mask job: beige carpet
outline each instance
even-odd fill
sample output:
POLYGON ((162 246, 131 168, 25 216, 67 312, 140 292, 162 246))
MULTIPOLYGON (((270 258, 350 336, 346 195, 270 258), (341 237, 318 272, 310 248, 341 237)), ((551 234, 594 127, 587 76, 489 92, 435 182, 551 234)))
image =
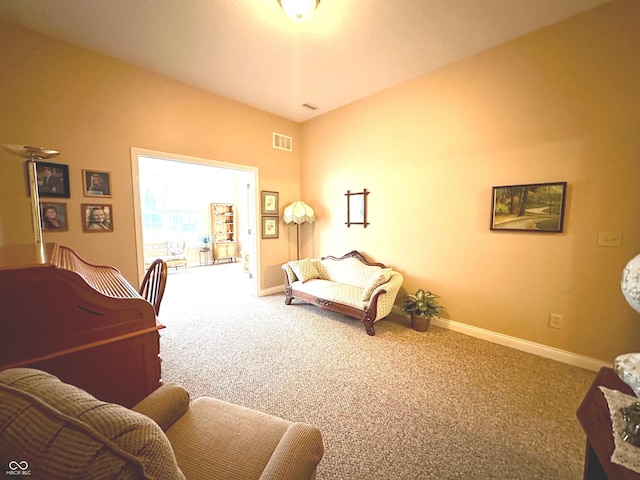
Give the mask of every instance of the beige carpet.
POLYGON ((414 332, 403 321, 377 321, 375 337, 369 337, 358 321, 300 303, 284 306, 284 294, 254 299, 245 292, 249 290, 240 265, 232 264, 189 269, 189 273, 171 272, 159 320, 168 327, 161 331, 163 381, 182 383, 194 397, 208 395, 253 408, 291 420, 312 423, 322 431, 326 451, 318 471, 318 479, 582 479, 585 438, 574 414, 594 377, 594 373, 432 326, 427 333, 414 332), (238 282, 246 288, 233 287, 238 282))

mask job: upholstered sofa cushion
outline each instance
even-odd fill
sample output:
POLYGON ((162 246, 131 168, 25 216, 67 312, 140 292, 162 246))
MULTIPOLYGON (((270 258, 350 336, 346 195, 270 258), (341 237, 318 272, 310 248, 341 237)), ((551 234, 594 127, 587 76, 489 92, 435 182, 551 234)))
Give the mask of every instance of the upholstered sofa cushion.
POLYGON ((192 402, 186 413, 165 432, 173 446, 177 458, 187 478, 221 479, 230 480, 255 479, 265 480, 308 479, 313 477, 316 467, 323 455, 324 449, 320 431, 308 424, 291 422, 265 413, 209 397, 200 397, 192 402))
POLYGON ((380 273, 381 267, 378 266, 366 265, 356 258, 348 258, 338 261, 326 259, 322 262, 326 270, 328 275, 327 279, 336 282, 361 288, 365 288, 370 277, 375 274, 376 275, 380 273))
POLYGON ((58 479, 74 478, 109 479, 184 479, 167 438, 157 424, 147 417, 118 405, 100 401, 79 388, 61 382, 57 377, 38 370, 22 368, 0 371, 0 463, 6 466, 11 461, 27 461, 30 469, 37 478, 58 479))

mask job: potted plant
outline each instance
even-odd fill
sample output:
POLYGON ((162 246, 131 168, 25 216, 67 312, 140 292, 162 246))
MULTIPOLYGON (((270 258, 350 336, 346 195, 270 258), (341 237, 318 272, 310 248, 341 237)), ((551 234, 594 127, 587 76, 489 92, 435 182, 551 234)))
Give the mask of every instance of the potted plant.
POLYGON ((437 316, 439 312, 445 308, 436 301, 441 297, 431 292, 420 289, 414 294, 408 294, 403 297, 403 311, 411 315, 411 326, 417 331, 423 332, 427 330, 433 317, 437 316))
POLYGON ((204 245, 203 248, 203 250, 210 250, 210 246, 211 236, 209 235, 205 235, 204 237, 203 235, 202 241, 204 245))

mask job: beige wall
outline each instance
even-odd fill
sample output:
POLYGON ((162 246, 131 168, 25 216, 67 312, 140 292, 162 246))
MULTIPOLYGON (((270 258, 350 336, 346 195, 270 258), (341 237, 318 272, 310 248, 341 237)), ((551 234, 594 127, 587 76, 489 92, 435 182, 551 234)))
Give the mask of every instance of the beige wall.
POLYGON ((640 45, 640 1, 617 1, 596 10, 322 116, 303 125, 302 191, 304 199, 317 210, 317 223, 304 232, 305 255, 340 255, 356 248, 369 257, 395 267, 405 275, 404 289, 411 291, 421 287, 440 294, 452 320, 610 362, 619 353, 640 350, 640 317, 625 303, 618 286, 623 265, 640 250, 640 57, 636 46, 640 45), (564 234, 490 232, 491 186, 566 180, 569 184, 564 234), (346 190, 360 191, 365 187, 371 192, 368 199, 369 227, 346 227, 346 190), (597 247, 600 230, 623 231, 622 248, 597 247), (562 330, 546 327, 549 312, 564 315, 562 330))
MULTIPOLYGON (((36 144, 63 151, 57 161, 70 166, 72 196, 67 202, 72 224, 69 233, 47 234, 45 240, 68 244, 88 260, 118 266, 132 283, 137 282, 129 148, 135 147, 259 167, 259 189, 280 191, 280 209, 300 197, 316 209, 317 223, 301 227, 303 255, 338 255, 356 248, 373 259, 395 267, 406 276, 405 289, 426 288, 440 294, 452 320, 610 362, 619 353, 640 350, 640 318, 625 304, 618 287, 622 265, 640 250, 639 185, 640 59, 637 54, 640 1, 615 1, 593 11, 299 125, 26 30, 0 22, 0 143, 36 144), (548 181, 568 181, 565 234, 489 232, 491 186, 548 181), (81 168, 112 171, 116 230, 113 234, 82 234, 80 228, 81 168), (371 190, 368 202, 370 227, 345 227, 346 191, 371 190), (271 131, 292 135, 302 150, 292 154, 271 149, 271 131), (599 230, 623 231, 622 248, 597 247, 599 230), (564 327, 557 331, 546 326, 549 312, 564 315, 564 327)), ((31 241, 28 201, 21 162, 0 151, 0 244, 31 241)), ((262 289, 281 285, 280 263, 295 256, 295 228, 282 225, 279 240, 261 240, 262 289)))
MULTIPOLYGON (((39 145, 62 151, 54 162, 70 165, 71 198, 66 200, 70 226, 68 232, 45 234, 45 241, 57 241, 73 248, 87 261, 117 266, 132 284, 138 284, 136 251, 132 236, 134 231, 133 194, 130 148, 134 147, 250 166, 259 167, 259 189, 279 191, 281 206, 299 197, 299 152, 290 153, 272 149, 272 131, 294 136, 294 144, 299 144, 300 126, 296 123, 231 101, 71 45, 4 23, 0 23, 0 144, 9 143, 39 145), (81 233, 80 204, 95 200, 82 195, 81 169, 109 170, 112 175, 112 202, 114 213, 114 233, 81 233)), ((29 203, 22 165, 19 158, 0 150, 0 176, 4 179, 0 194, 0 244, 32 242, 29 203)), ((295 250, 295 237, 292 244, 284 229, 280 239, 261 240, 261 257, 262 289, 282 284, 282 274, 279 267, 295 250)))

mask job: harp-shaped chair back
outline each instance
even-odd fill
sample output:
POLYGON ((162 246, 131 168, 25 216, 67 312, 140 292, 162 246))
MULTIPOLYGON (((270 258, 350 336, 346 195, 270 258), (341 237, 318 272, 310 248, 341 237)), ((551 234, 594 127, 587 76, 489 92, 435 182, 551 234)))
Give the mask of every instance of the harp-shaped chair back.
POLYGON ((156 315, 159 315, 160 306, 164 293, 167 277, 167 266, 165 261, 161 259, 156 259, 150 266, 147 271, 140 287, 139 294, 153 305, 155 309, 156 315))

